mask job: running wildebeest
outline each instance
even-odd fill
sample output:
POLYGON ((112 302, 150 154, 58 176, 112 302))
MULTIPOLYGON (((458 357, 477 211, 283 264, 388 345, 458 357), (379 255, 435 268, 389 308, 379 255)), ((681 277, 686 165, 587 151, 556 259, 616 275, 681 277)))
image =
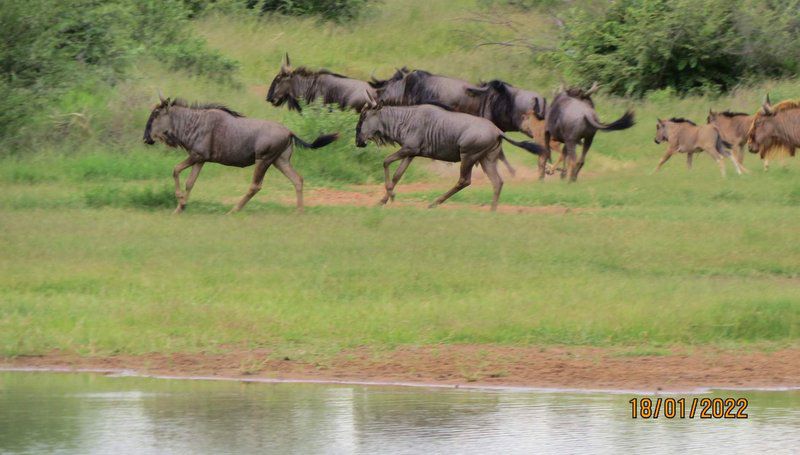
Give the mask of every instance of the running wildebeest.
POLYGON ((367 82, 351 78, 325 70, 312 71, 302 66, 293 70, 287 53, 280 70, 271 83, 265 100, 277 107, 286 103, 290 110, 302 111, 300 100, 310 103, 321 97, 323 104, 337 104, 342 109, 352 109, 359 111, 366 102, 366 92, 376 96, 376 91, 367 82))
POLYGON ((787 154, 793 157, 797 147, 800 147, 800 101, 786 100, 772 107, 768 94, 761 108, 756 114, 748 133, 748 148, 753 153, 758 153, 765 162, 765 169, 768 168, 768 157, 778 154, 787 154))
MULTIPOLYGON (((533 111, 538 118, 543 119, 546 108, 546 100, 537 93, 517 88, 503 81, 495 80, 475 85, 461 79, 438 75, 421 70, 410 71, 405 67, 398 70, 392 78, 381 81, 373 79, 372 86, 378 90, 378 100, 387 105, 418 105, 432 102, 446 106, 454 111, 484 118, 491 121, 503 132, 518 131, 531 135, 525 130, 524 119, 526 113, 533 111)), ((501 158, 513 176, 514 170, 503 154, 501 158)))
POLYGON ((544 119, 546 108, 546 100, 538 93, 517 88, 503 81, 495 80, 475 85, 463 80, 446 76, 437 75, 421 70, 410 71, 404 67, 398 70, 392 78, 381 81, 373 79, 371 85, 378 90, 377 100, 386 105, 415 105, 433 102, 444 105, 457 112, 465 113, 488 119, 504 132, 515 131, 525 132, 524 127, 525 114, 532 111, 540 120, 544 119))
MULTIPOLYGON (((544 139, 546 126, 546 119, 540 119, 535 115, 533 111, 529 111, 525 116, 523 120, 523 132, 530 137, 532 137, 534 142, 538 143, 544 139)), ((563 164, 563 157, 559 157, 558 161, 555 164, 547 166, 546 172, 549 176, 558 170, 558 165, 563 164)), ((551 137, 550 142, 550 149, 558 149, 562 144, 551 137)))
POLYGON ((189 156, 173 169, 175 192, 178 203, 175 213, 181 213, 185 208, 191 191, 204 163, 209 162, 238 167, 256 165, 251 185, 248 191, 229 213, 239 211, 261 189, 264 176, 268 168, 273 164, 294 184, 297 201, 297 210, 303 211, 303 179, 290 164, 294 144, 307 148, 316 149, 329 144, 338 138, 338 133, 320 136, 311 144, 304 142, 284 126, 276 122, 246 118, 224 106, 215 104, 189 105, 184 101, 165 99, 159 94, 160 102, 153 109, 147 122, 143 139, 146 144, 153 145, 157 139, 170 147, 185 149, 189 156), (186 183, 185 192, 181 191, 179 174, 188 167, 193 167, 186 183))
POLYGON ((543 147, 531 142, 519 142, 506 137, 502 131, 486 119, 452 111, 448 107, 429 104, 414 106, 385 106, 371 100, 362 111, 356 130, 356 146, 364 147, 369 139, 380 144, 399 144, 401 149, 389 156, 383 161, 386 193, 379 203, 385 204, 394 197, 394 188, 414 158, 418 156, 449 162, 461 162, 459 180, 455 186, 432 203, 431 208, 441 204, 454 194, 470 185, 472 169, 477 163, 481 165, 492 184, 494 192, 491 209, 496 210, 503 181, 497 169, 497 161, 502 153, 502 140, 507 141, 534 154, 544 153, 543 147), (402 160, 391 180, 389 174, 389 164, 402 160))
POLYGON ((585 163, 585 159, 597 131, 617 131, 629 128, 634 125, 634 113, 630 109, 619 119, 609 124, 602 124, 597 116, 591 96, 599 89, 598 83, 594 83, 592 87, 588 90, 577 88, 562 90, 555 96, 546 114, 546 125, 544 142, 547 149, 546 153, 539 157, 539 178, 543 179, 546 171, 546 164, 550 157, 550 143, 553 139, 564 144, 562 148, 562 160, 568 163, 561 173, 561 177, 565 178, 568 172, 571 181, 576 181, 579 173, 585 163), (576 161, 576 147, 580 142, 584 146, 580 159, 576 161))
POLYGON ((687 153, 687 167, 691 170, 693 154, 705 151, 712 157, 719 166, 721 174, 725 176, 724 156, 729 157, 740 175, 744 169, 725 147, 730 148, 731 144, 723 141, 719 132, 715 126, 710 124, 699 126, 689 120, 682 118, 671 118, 667 120, 658 119, 655 143, 667 142, 669 146, 666 153, 661 159, 654 172, 658 171, 667 160, 676 153, 687 153))
POLYGON ((743 165, 744 151, 747 140, 747 134, 755 116, 744 113, 727 111, 721 112, 715 112, 710 109, 707 119, 707 123, 715 126, 719 132, 723 141, 732 144, 732 151, 739 164, 743 165))

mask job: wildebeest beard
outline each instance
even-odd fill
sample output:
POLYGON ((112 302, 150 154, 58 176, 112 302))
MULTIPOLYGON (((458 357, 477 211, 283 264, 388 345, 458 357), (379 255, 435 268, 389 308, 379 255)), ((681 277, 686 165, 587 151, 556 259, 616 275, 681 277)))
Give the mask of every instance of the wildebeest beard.
POLYGON ((144 133, 143 140, 146 144, 151 145, 156 144, 151 135, 152 124, 154 120, 156 111, 154 109, 150 115, 148 119, 144 133))

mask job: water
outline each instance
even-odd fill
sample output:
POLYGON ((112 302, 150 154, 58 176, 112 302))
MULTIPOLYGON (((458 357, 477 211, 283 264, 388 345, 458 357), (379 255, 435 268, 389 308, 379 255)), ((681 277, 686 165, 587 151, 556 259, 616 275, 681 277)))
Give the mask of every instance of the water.
POLYGON ((721 392, 705 396, 742 396, 749 399, 748 420, 632 420, 628 402, 635 394, 565 393, 302 384, 252 384, 237 382, 171 380, 80 374, 0 372, 0 453, 74 453, 78 454, 177 453, 392 453, 670 453, 691 451, 697 453, 800 453, 800 391, 768 392, 721 392))

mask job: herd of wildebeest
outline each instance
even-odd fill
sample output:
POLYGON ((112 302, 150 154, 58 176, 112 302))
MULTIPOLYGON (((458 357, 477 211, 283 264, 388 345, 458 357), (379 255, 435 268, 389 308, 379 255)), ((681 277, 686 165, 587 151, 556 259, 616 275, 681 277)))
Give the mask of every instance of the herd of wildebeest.
MULTIPOLYGON (((397 144, 401 148, 383 161, 386 193, 379 202, 384 205, 395 196, 394 189, 415 156, 460 163, 460 176, 455 186, 434 201, 430 207, 438 205, 470 184, 473 167, 480 164, 493 186, 492 210, 496 209, 503 182, 496 163, 501 160, 513 176, 514 170, 505 158, 501 144, 506 141, 537 156, 539 179, 558 171, 563 179, 577 180, 597 131, 620 131, 634 126, 634 111, 628 111, 616 121, 604 123, 598 119, 591 96, 599 89, 596 83, 589 89, 560 87, 550 103, 539 93, 518 88, 499 80, 473 84, 467 81, 419 70, 399 69, 390 79, 362 81, 324 70, 313 71, 304 67, 292 68, 288 53, 269 88, 266 100, 276 107, 286 104, 290 110, 302 111, 301 102, 310 103, 316 101, 361 113, 355 132, 356 147, 364 147, 369 140, 379 144, 397 144), (513 131, 522 132, 535 141, 515 141, 504 134, 513 131), (550 164, 552 150, 561 147, 561 155, 555 165, 550 164), (394 174, 390 177, 389 165, 401 161, 394 174), (579 144, 583 147, 580 157, 575 154, 579 144)), ((280 123, 248 118, 220 104, 189 104, 182 100, 165 98, 159 93, 160 102, 153 107, 144 132, 144 142, 153 145, 157 139, 168 146, 184 148, 189 156, 173 169, 178 213, 185 209, 189 195, 205 162, 241 167, 255 165, 253 180, 247 192, 231 211, 238 211, 260 190, 264 176, 270 165, 278 168, 295 186, 298 210, 303 209, 303 180, 290 163, 294 145, 315 149, 329 144, 338 138, 338 133, 321 135, 311 143, 305 142, 280 123), (179 179, 180 172, 192 167, 183 191, 179 179)), ((668 150, 658 164, 656 171, 675 153, 685 153, 690 169, 693 154, 706 151, 717 163, 725 176, 724 157, 729 157, 738 173, 747 172, 742 163, 746 144, 752 153, 758 153, 767 169, 769 156, 779 152, 794 156, 795 148, 800 146, 800 101, 785 101, 773 106, 767 98, 756 114, 710 111, 706 124, 700 126, 687 119, 675 117, 657 121, 656 143, 668 142, 668 150)))

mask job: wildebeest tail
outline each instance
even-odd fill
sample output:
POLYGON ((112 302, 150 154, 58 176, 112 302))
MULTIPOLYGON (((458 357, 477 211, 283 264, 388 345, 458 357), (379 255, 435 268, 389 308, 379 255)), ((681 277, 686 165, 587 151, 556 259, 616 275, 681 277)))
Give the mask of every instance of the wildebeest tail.
POLYGON ((545 148, 533 142, 529 141, 516 141, 510 138, 503 134, 501 138, 512 144, 525 150, 531 153, 536 155, 540 155, 546 152, 545 148))
POLYGON ((304 141, 297 136, 293 134, 292 136, 295 144, 305 148, 315 149, 323 147, 333 142, 338 139, 339 134, 337 133, 321 135, 317 138, 310 144, 304 141))
POLYGON ((617 131, 627 129, 631 127, 635 124, 634 115, 633 111, 629 110, 619 119, 609 124, 603 124, 597 119, 596 115, 586 116, 586 121, 599 130, 608 131, 617 131))
POLYGON ((730 148, 731 149, 733 145, 723 140, 722 140, 721 136, 717 130, 716 144, 715 144, 717 152, 726 157, 731 156, 730 148))

